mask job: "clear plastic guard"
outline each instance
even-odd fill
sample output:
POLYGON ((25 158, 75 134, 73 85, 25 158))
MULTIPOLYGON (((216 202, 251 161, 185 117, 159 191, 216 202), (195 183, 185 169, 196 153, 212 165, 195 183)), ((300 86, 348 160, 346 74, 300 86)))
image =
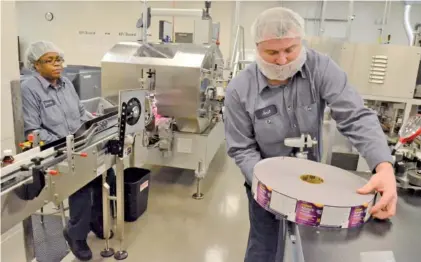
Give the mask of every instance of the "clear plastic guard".
POLYGON ((420 133, 421 127, 421 115, 415 115, 417 116, 410 117, 406 123, 400 128, 399 135, 400 138, 407 139, 412 138, 410 137, 415 136, 420 133))

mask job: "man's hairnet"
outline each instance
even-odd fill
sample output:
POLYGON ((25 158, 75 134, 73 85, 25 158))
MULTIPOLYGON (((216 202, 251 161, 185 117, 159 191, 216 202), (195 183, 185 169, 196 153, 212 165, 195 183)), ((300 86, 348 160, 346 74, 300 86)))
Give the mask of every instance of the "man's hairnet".
POLYGON ((292 38, 303 38, 305 34, 304 23, 304 19, 300 15, 289 9, 280 7, 265 10, 259 15, 254 22, 251 29, 251 33, 254 41, 257 44, 264 41, 273 39, 292 38))
POLYGON ((25 58, 25 66, 29 69, 35 69, 34 65, 36 61, 37 61, 45 54, 50 52, 57 53, 63 58, 64 54, 56 45, 51 42, 45 41, 39 41, 31 44, 26 51, 25 58))

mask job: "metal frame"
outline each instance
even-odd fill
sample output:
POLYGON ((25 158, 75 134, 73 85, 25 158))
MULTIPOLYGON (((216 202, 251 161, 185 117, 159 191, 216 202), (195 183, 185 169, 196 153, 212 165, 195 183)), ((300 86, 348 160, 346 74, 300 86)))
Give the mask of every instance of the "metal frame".
POLYGON ((230 59, 230 66, 229 64, 232 74, 232 78, 234 78, 237 74, 237 73, 243 69, 244 65, 248 63, 245 59, 245 46, 244 33, 244 29, 242 26, 238 25, 236 29, 236 34, 233 47, 232 50, 232 55, 230 59))
MULTIPOLYGON (((17 155, 14 163, 2 169, 2 177, 15 176, 15 172, 18 172, 17 177, 23 175, 21 169, 23 164, 31 163, 30 159, 37 157, 43 157, 42 164, 45 168, 52 167, 59 171, 57 175, 47 174, 45 186, 37 197, 32 200, 21 200, 14 190, 25 183, 32 183, 32 177, 28 177, 2 192, 2 219, 7 219, 7 223, 2 224, 2 233, 7 231, 17 223, 22 220, 24 229, 26 261, 32 261, 35 257, 33 246, 32 220, 30 215, 35 213, 45 205, 52 202, 57 206, 62 215, 62 224, 66 224, 64 214, 65 209, 62 201, 101 174, 104 181, 107 170, 116 164, 117 196, 112 198, 107 194, 103 195, 103 201, 115 200, 118 206, 116 234, 121 245, 115 255, 116 259, 121 260, 127 258, 127 253, 124 249, 124 160, 130 158, 129 164, 134 167, 134 139, 127 140, 123 147, 124 156, 120 157, 105 154, 104 144, 115 138, 120 132, 112 122, 117 120, 114 115, 110 118, 109 128, 100 133, 97 137, 93 137, 98 128, 88 129, 89 134, 85 140, 75 142, 73 135, 66 136, 66 145, 62 155, 57 155, 57 149, 51 148, 40 152, 40 147, 36 147, 26 152, 17 155), (75 150, 82 141, 88 145, 75 150), (77 179, 74 178, 77 173, 77 179)), ((109 238, 110 224, 108 220, 109 216, 104 215, 104 228, 105 232, 104 236, 109 238)), ((134 125, 137 129, 130 130, 136 132, 144 129, 144 122, 140 121, 134 125)), ((39 140, 35 137, 34 141, 35 146, 39 140)), ((139 91, 145 93, 144 89, 139 91)), ((141 110, 143 116, 145 111, 141 110)), ((127 90, 128 93, 134 90, 127 90)), ((138 93, 135 97, 141 96, 138 93)), ((110 213, 105 210, 106 214, 110 213)))
POLYGON ((410 20, 411 4, 407 3, 405 3, 404 10, 404 26, 405 30, 408 40, 408 44, 409 46, 413 46, 414 44, 414 33, 411 26, 410 20))
POLYGON ((203 194, 200 188, 200 182, 205 178, 210 164, 224 140, 224 128, 222 122, 217 122, 208 127, 208 128, 203 134, 180 132, 174 132, 174 142, 168 156, 157 148, 141 146, 138 152, 139 153, 141 162, 152 165, 172 167, 181 168, 195 171, 196 181, 196 191, 193 195, 193 199, 203 199, 203 194))
MULTIPOLYGON (((148 7, 147 0, 143 0, 143 12, 142 21, 143 25, 142 29, 142 39, 141 39, 143 43, 147 43, 148 16, 152 19, 153 16, 163 16, 182 17, 188 17, 199 18, 202 20, 210 20, 209 31, 209 41, 208 45, 212 43, 212 36, 211 36, 213 29, 212 19, 208 12, 210 7, 205 4, 206 9, 191 9, 169 8, 154 8, 148 7)), ((193 37, 196 38, 196 32, 193 37)))

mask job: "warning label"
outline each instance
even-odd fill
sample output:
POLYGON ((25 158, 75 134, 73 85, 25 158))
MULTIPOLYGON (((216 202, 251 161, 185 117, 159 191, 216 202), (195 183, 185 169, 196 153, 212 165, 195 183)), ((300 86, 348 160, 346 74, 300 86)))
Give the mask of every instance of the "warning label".
POLYGON ((149 185, 149 181, 147 181, 143 183, 140 185, 140 192, 141 192, 146 189, 149 185))

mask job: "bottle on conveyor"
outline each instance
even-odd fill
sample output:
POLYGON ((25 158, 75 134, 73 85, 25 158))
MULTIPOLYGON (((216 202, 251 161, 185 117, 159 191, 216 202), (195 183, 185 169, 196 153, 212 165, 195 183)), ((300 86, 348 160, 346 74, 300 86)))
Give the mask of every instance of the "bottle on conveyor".
POLYGON ((8 149, 10 150, 5 150, 3 151, 3 155, 4 155, 2 160, 1 167, 5 167, 6 166, 13 163, 14 162, 13 153, 12 155, 12 150, 8 149))

